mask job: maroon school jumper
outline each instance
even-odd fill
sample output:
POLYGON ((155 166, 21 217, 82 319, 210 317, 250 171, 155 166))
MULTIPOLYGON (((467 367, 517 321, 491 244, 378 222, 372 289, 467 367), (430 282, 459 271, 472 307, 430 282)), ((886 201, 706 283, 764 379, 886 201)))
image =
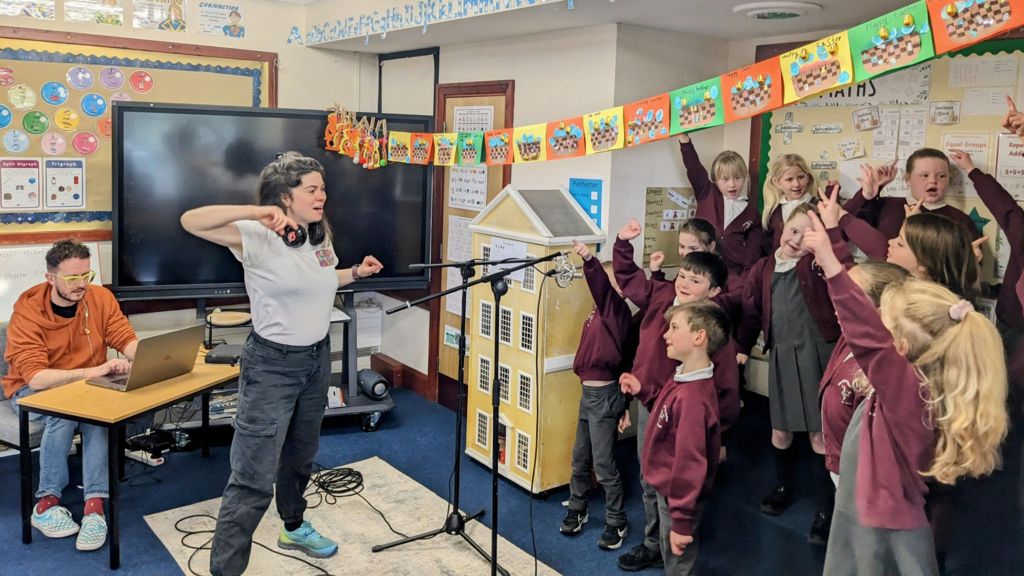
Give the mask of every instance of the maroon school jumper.
MULTIPOLYGON (((858 215, 881 232, 887 240, 898 236, 906 217, 905 207, 907 203, 906 198, 894 197, 878 197, 872 200, 865 200, 861 190, 843 206, 849 213, 858 215)), ((928 212, 942 215, 954 221, 967 231, 973 241, 981 237, 976 225, 966 213, 948 204, 942 207, 932 210, 927 208, 922 204, 920 209, 923 214, 928 212)))
POLYGON ((1018 330, 1024 329, 1024 314, 1022 314, 1021 301, 1017 294, 1016 287, 1024 269, 1024 211, 1007 191, 990 175, 986 174, 976 168, 968 173, 981 199, 992 214, 998 225, 1004 232, 1011 248, 1009 260, 999 292, 996 309, 998 319, 1011 329, 1018 330))
POLYGON ((751 197, 749 183, 747 206, 725 227, 725 198, 702 164, 693 144, 680 142, 680 151, 697 204, 696 217, 706 220, 712 224, 718 234, 719 252, 729 271, 729 291, 741 287, 745 271, 760 258, 764 232, 760 224, 760 216, 757 209, 757 200, 751 197))
MULTIPOLYGON (((714 377, 718 401, 719 417, 723 433, 731 427, 737 419, 741 408, 740 403, 740 372, 737 357, 738 350, 733 333, 724 345, 712 356, 711 361, 715 364, 714 377)), ((739 317, 742 313, 742 300, 739 292, 729 292, 737 296, 730 297, 724 292, 710 300, 722 307, 730 318, 739 317)), ((663 272, 659 270, 651 273, 651 280, 655 282, 668 283, 663 272)))
POLYGON ((875 390, 866 399, 864 419, 861 425, 855 499, 859 521, 867 527, 905 530, 928 526, 924 506, 928 489, 920 471, 929 469, 934 458, 934 429, 929 423, 928 392, 915 367, 895 350, 891 334, 884 326, 874 305, 845 271, 827 281, 839 320, 850 348, 875 390))
POLYGON ((667 324, 663 317, 665 312, 674 302, 676 294, 672 283, 649 280, 643 270, 636 265, 633 259, 633 247, 630 242, 616 238, 613 249, 613 268, 616 279, 625 296, 637 306, 643 315, 641 322, 639 339, 633 365, 633 373, 641 383, 656 390, 663 383, 673 376, 678 362, 667 357, 663 335, 667 329, 667 324))
POLYGON ((612 381, 617 379, 623 362, 623 349, 626 343, 631 321, 631 314, 627 302, 615 292, 607 275, 598 259, 593 257, 583 264, 585 278, 596 306, 585 321, 573 365, 573 372, 583 381, 612 381))
POLYGON ((664 384, 656 387, 642 384, 638 399, 652 407, 646 430, 642 455, 644 480, 666 498, 672 523, 671 529, 680 535, 692 535, 699 504, 707 497, 713 484, 721 443, 721 436, 714 378, 705 378, 689 381, 677 381, 671 376, 664 384))
MULTIPOLYGON (((743 297, 746 322, 740 326, 737 335, 737 344, 740 352, 748 355, 756 340, 758 327, 765 334, 765 350, 771 348, 771 300, 772 276, 775 270, 776 258, 774 252, 760 260, 753 266, 748 274, 743 297)), ((834 342, 840 337, 840 331, 829 294, 820 269, 814 261, 813 255, 807 254, 798 261, 796 268, 805 302, 824 340, 829 343, 834 342)), ((827 230, 830 239, 837 248, 842 247, 841 252, 836 254, 846 267, 853 266, 853 258, 844 242, 836 242, 842 237, 839 227, 827 230)))
POLYGON ((832 473, 839 474, 841 450, 846 432, 857 406, 864 400, 864 396, 856 392, 851 384, 861 370, 846 341, 845 336, 841 335, 826 366, 819 388, 819 402, 821 409, 823 439, 825 447, 825 466, 832 473))

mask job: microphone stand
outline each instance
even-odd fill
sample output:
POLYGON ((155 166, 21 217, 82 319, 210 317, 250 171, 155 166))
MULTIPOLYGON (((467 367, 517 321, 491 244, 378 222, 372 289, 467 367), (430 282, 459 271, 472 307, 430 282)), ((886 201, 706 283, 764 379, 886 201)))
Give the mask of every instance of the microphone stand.
MULTIPOLYGON (((467 296, 469 287, 489 282, 495 299, 495 310, 499 310, 500 298, 509 290, 505 278, 513 272, 544 262, 553 260, 563 254, 557 252, 535 259, 509 259, 497 261, 472 260, 461 263, 437 264, 414 264, 409 267, 414 269, 452 267, 459 267, 463 281, 461 285, 402 304, 384 311, 389 315, 461 290, 462 316, 460 320, 459 349, 458 400, 456 414, 455 464, 453 509, 442 528, 423 533, 389 543, 372 547, 373 553, 414 541, 431 538, 443 532, 452 535, 459 535, 490 563, 491 575, 509 576, 509 572, 499 565, 497 559, 498 515, 498 433, 500 384, 497 369, 493 370, 491 390, 492 402, 491 450, 492 504, 491 551, 490 556, 464 532, 466 522, 476 519, 484 514, 483 510, 471 515, 463 516, 459 509, 462 445, 462 412, 465 406, 466 396, 464 380, 466 339, 465 335, 467 296), (475 274, 474 265, 500 265, 517 264, 510 268, 499 270, 475 280, 469 281, 475 274)), ((498 366, 500 340, 495 337, 493 366, 498 366)))

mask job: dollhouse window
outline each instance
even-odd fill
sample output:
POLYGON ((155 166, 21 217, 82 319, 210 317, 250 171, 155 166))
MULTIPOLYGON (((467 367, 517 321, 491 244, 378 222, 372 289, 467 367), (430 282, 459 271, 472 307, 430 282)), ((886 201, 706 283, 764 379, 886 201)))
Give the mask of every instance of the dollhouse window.
POLYGON ((511 368, 507 365, 501 364, 498 369, 499 391, 500 398, 503 402, 510 403, 510 384, 511 368))
POLYGON ((492 333, 493 313, 493 304, 487 301, 481 300, 480 304, 479 327, 479 332, 480 336, 489 339, 493 337, 492 333))
POLYGON ((521 431, 517 430, 516 433, 516 450, 515 463, 518 468, 525 472, 529 472, 530 454, 530 437, 521 431))
MULTIPOLYGON (((532 293, 535 292, 535 276, 536 270, 532 267, 528 267, 523 270, 522 290, 532 293)), ((527 254, 527 259, 535 259, 535 255, 527 254)))
POLYGON ((486 449, 489 447, 489 427, 490 417, 485 412, 477 410, 476 443, 486 449))
POLYGON ((532 397, 533 379, 531 375, 519 371, 518 396, 518 407, 528 413, 532 413, 532 397))
MULTIPOLYGON (((481 250, 481 259, 485 261, 490 260, 491 248, 489 245, 482 245, 481 250)), ((481 276, 485 276, 489 274, 489 269, 488 265, 481 265, 481 276)))
POLYGON ((520 312, 520 348, 527 352, 534 352, 534 316, 524 312, 520 312))
POLYGON ((479 375, 478 385, 478 389, 483 392, 489 394, 490 392, 490 384, 492 375, 491 372, 491 363, 490 359, 480 355, 479 360, 479 367, 478 371, 479 375))
POLYGON ((499 341, 504 344, 512 345, 512 331, 513 316, 511 308, 501 307, 500 309, 499 328, 499 341))

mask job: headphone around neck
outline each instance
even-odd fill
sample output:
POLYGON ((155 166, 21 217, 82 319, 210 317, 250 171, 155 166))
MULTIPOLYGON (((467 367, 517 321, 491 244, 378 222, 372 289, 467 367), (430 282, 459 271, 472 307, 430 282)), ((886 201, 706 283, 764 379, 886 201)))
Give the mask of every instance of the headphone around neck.
POLYGON ((308 238, 311 245, 315 246, 321 244, 324 240, 326 235, 324 226, 322 222, 314 222, 309 225, 308 230, 301 226, 294 227, 290 226, 285 226, 282 239, 287 246, 294 248, 300 247, 305 244, 308 238))

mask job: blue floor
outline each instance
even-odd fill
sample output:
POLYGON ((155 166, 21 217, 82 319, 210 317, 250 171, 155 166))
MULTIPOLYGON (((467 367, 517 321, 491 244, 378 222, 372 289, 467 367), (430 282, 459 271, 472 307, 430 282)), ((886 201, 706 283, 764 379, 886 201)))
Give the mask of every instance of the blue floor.
MULTIPOLYGON (((825 550, 805 542, 814 510, 809 486, 798 485, 799 502, 778 518, 767 517, 758 511, 758 502, 774 483, 769 455, 767 405, 758 397, 750 397, 730 440, 729 459, 703 516, 699 573, 705 575, 819 575, 825 550)), ((377 455, 442 497, 447 497, 453 450, 453 413, 404 390, 395 390, 396 408, 385 416, 377 433, 362 432, 358 420, 330 420, 325 423, 318 462, 330 468, 377 455)), ((623 550, 605 553, 596 546, 603 518, 603 498, 599 493, 591 499, 591 519, 580 536, 567 539, 557 531, 565 510, 560 503, 569 496, 566 488, 553 492, 547 501, 529 497, 523 489, 502 480, 500 490, 500 533, 525 551, 531 552, 531 503, 538 559, 565 575, 621 574, 614 563, 619 553, 641 541, 643 524, 634 441, 624 439, 618 447, 626 492, 629 533, 623 550)), ((121 513, 122 574, 177 574, 177 566, 146 525, 142 516, 220 496, 228 475, 228 436, 222 429, 210 460, 201 460, 198 451, 172 454, 164 465, 153 470, 131 465, 128 473, 151 470, 122 486, 121 513)), ((947 564, 947 574, 963 576, 1024 574, 1024 537, 1019 504, 1019 443, 1012 438, 1005 470, 981 482, 965 482, 959 498, 953 549, 947 564)), ((17 457, 0 458, 0 484, 8 495, 0 501, 0 538, 4 542, 1 574, 95 574, 108 570, 108 548, 88 554, 75 551, 73 539, 48 540, 36 532, 31 546, 21 545, 18 499, 19 474, 17 457)), ((491 484, 489 470, 464 456, 461 506, 465 511, 488 510, 482 521, 490 523, 491 484)), ((66 501, 77 517, 81 510, 80 497, 69 494, 66 501)), ((77 478, 78 459, 72 459, 72 479, 77 478)), ((401 548, 383 553, 401 554, 401 548)), ((489 550, 489 542, 479 543, 489 550)))

